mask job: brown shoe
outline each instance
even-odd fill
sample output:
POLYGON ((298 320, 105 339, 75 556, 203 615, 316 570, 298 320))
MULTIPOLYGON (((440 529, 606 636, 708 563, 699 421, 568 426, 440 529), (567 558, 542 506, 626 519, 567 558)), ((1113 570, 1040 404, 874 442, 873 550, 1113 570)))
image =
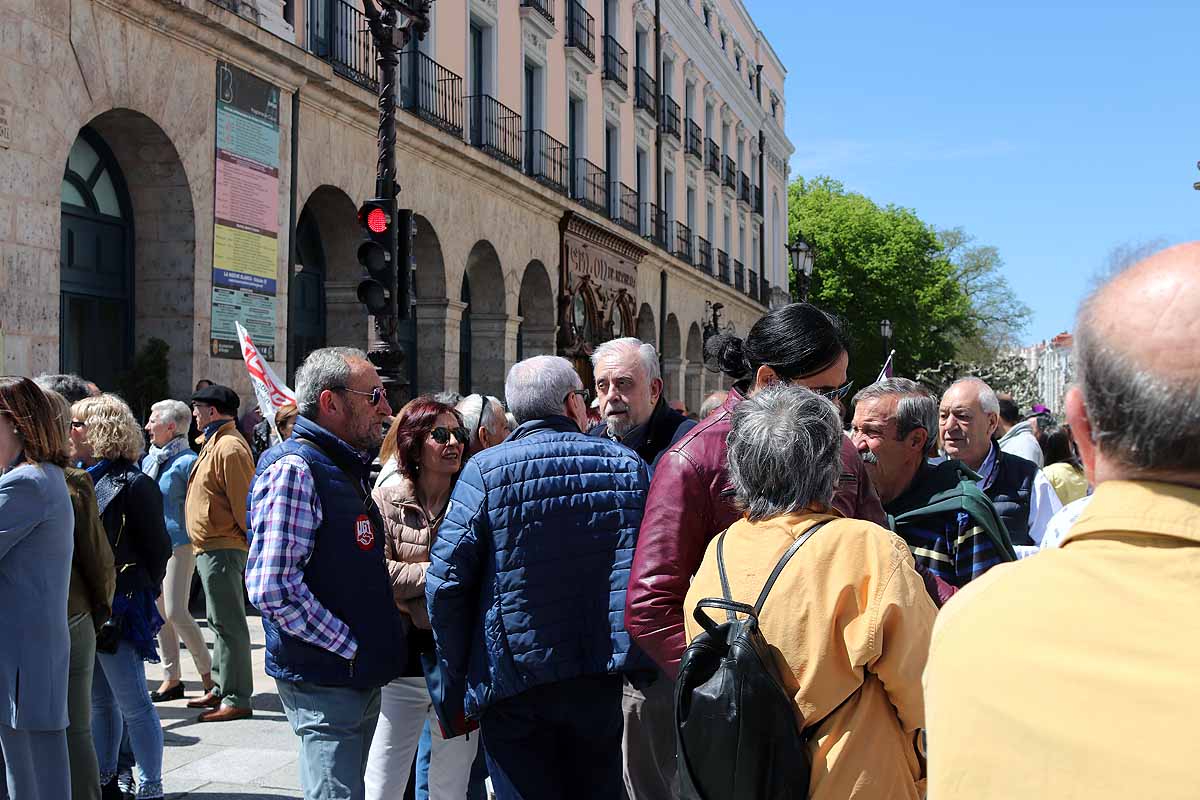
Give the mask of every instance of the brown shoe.
POLYGON ((186 705, 189 708, 204 708, 215 709, 221 704, 221 697, 212 690, 209 690, 206 694, 199 698, 188 701, 186 705))
POLYGON ((253 712, 251 708, 242 708, 226 705, 221 705, 220 707, 210 711, 207 711, 199 715, 198 722, 216 722, 250 718, 253 712))

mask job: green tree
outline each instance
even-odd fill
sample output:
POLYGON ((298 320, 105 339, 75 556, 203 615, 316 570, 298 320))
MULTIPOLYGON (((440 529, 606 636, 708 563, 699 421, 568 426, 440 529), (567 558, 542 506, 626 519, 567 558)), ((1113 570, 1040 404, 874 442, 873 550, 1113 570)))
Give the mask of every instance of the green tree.
POLYGON ((975 244, 975 238, 960 227, 937 231, 944 257, 949 260, 953 268, 953 277, 968 297, 971 307, 971 331, 955 342, 956 359, 981 363, 990 362, 1016 347, 1030 320, 1032 313, 1028 306, 1021 302, 1002 273, 1003 261, 996 247, 975 244))
MULTIPOLYGON (((896 350, 894 373, 913 376, 919 369, 954 358, 957 341, 974 334, 971 299, 958 281, 954 264, 947 258, 937 232, 908 209, 890 205, 883 208, 861 194, 850 192, 838 181, 824 176, 806 180, 800 177, 789 186, 789 240, 800 232, 815 249, 815 265, 809 300, 844 319, 853 341, 850 373, 859 388, 875 380, 885 357, 879 322, 886 318, 893 323, 892 347, 896 350)), ((794 293, 796 276, 791 276, 794 293)))

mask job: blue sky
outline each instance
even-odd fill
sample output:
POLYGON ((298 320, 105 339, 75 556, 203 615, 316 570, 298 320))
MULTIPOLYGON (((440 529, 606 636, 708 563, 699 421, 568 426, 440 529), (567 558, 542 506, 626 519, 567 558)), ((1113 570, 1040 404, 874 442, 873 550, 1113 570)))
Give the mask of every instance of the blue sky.
POLYGON ((1010 283, 1035 314, 1024 338, 1031 343, 1070 328, 1076 306, 1115 247, 1200 239, 1200 193, 1191 187, 1200 177, 1200 2, 995 3, 907 2, 808 3, 801 0, 744 0, 750 12, 788 68, 786 128, 795 147, 792 175, 829 174, 879 203, 907 206, 938 227, 962 226, 980 242, 999 247, 1010 283))

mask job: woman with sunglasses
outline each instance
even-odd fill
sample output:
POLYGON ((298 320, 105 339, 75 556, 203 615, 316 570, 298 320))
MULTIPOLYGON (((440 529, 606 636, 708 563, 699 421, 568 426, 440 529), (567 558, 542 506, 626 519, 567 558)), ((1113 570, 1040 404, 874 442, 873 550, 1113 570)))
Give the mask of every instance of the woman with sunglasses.
POLYGON ((379 719, 368 757, 365 780, 367 800, 398 797, 405 792, 413 760, 425 723, 430 722, 432 742, 429 776, 429 799, 464 798, 479 739, 473 735, 449 739, 442 738, 421 664, 421 653, 433 651, 433 640, 425 604, 425 576, 430 560, 430 547, 448 507, 451 490, 460 471, 470 434, 453 406, 420 396, 402 408, 383 442, 380 458, 384 467, 373 495, 385 522, 385 552, 396 604, 412 623, 408 645, 409 659, 401 676, 383 687, 379 719))
MULTIPOLYGON (((685 646, 683 600, 710 540, 742 516, 733 503, 728 474, 726 441, 735 407, 762 388, 779 382, 802 386, 830 398, 839 409, 851 386, 847 379, 849 360, 847 338, 837 318, 807 303, 793 303, 770 312, 755 323, 745 340, 732 335, 715 335, 705 343, 705 365, 735 381, 723 406, 699 424, 662 457, 652 479, 633 564, 627 597, 627 625, 633 637, 673 679, 685 646)), ((831 504, 844 516, 886 525, 886 517, 854 446, 843 435, 840 474, 831 504)))

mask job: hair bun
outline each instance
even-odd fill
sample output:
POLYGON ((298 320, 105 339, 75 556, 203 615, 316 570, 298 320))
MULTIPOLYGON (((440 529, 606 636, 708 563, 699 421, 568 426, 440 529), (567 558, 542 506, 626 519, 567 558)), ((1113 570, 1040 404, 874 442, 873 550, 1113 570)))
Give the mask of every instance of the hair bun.
POLYGON ((723 373, 736 381, 748 376, 752 370, 744 351, 744 343, 740 338, 729 334, 718 334, 711 337, 704 345, 704 364, 710 371, 723 373))

